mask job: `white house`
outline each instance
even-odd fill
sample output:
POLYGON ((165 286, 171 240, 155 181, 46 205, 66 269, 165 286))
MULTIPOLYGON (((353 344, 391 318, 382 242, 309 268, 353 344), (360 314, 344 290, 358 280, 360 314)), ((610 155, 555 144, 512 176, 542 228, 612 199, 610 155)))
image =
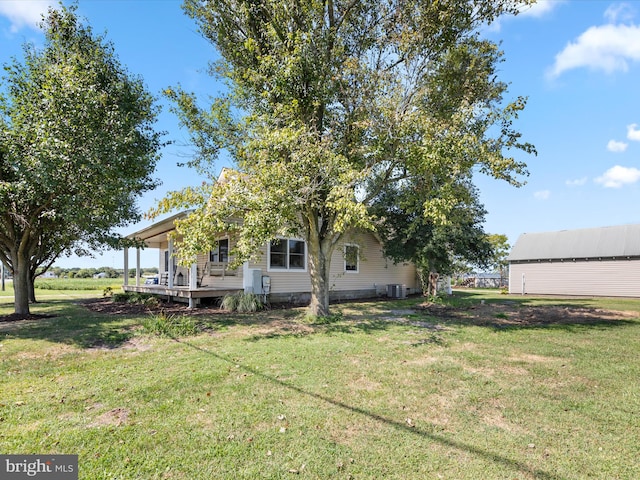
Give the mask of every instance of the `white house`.
MULTIPOLYGON (((277 238, 262 247, 259 261, 245 262, 241 268, 229 269, 230 255, 234 240, 224 236, 220 237, 214 250, 200 254, 195 262, 189 267, 178 266, 172 239, 169 235, 175 228, 175 221, 188 214, 184 212, 153 224, 146 228, 128 235, 129 238, 143 241, 146 247, 158 249, 159 285, 140 285, 138 279, 135 285, 129 285, 126 277, 123 288, 127 291, 154 293, 178 300, 188 301, 191 306, 198 304, 202 298, 221 297, 228 293, 240 291, 250 291, 260 295, 268 295, 270 302, 306 303, 310 298, 311 286, 308 268, 307 245, 301 238, 277 238)), ((383 255, 381 242, 370 232, 362 232, 347 237, 335 250, 331 260, 331 300, 373 297, 383 295, 401 296, 420 291, 415 265, 408 263, 397 264, 383 255)), ((128 252, 125 251, 125 271, 128 271, 128 252)), ((140 257, 138 253, 136 270, 140 271, 140 257)))

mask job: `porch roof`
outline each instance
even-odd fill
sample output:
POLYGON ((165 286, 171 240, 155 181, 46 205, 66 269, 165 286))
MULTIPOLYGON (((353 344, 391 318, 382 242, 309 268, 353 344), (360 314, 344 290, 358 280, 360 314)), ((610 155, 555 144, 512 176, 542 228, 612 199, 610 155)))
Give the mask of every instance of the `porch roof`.
POLYGON ((146 246, 152 248, 161 248, 162 244, 168 241, 167 234, 175 229, 175 221, 185 217, 191 212, 189 211, 184 211, 174 215, 128 235, 126 237, 130 239, 136 239, 144 241, 146 246))

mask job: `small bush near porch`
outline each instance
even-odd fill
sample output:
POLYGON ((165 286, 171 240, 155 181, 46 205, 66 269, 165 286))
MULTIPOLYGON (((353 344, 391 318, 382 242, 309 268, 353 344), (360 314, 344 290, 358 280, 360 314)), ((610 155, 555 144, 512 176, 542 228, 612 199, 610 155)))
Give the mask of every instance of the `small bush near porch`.
POLYGON ((305 309, 274 310, 248 314, 228 314, 219 310, 163 311, 197 327, 157 332, 144 324, 159 312, 141 313, 98 299, 87 305, 56 297, 34 306, 32 312, 44 317, 14 322, 3 321, 12 310, 7 298, 0 300, 0 451, 5 454, 44 453, 78 454, 81 479, 343 478, 560 479, 606 478, 629 479, 640 477, 640 383, 640 300, 524 299, 475 290, 424 306, 422 298, 336 305, 332 319, 316 325, 305 319, 305 309))

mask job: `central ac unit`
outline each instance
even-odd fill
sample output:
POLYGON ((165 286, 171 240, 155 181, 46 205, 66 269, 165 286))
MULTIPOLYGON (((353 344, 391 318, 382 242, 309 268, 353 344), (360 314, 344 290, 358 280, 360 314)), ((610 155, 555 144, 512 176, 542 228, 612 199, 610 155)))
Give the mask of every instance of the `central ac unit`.
POLYGON ((387 293, 388 297, 393 298, 405 298, 406 296, 406 285, 396 284, 389 284, 387 287, 387 293))

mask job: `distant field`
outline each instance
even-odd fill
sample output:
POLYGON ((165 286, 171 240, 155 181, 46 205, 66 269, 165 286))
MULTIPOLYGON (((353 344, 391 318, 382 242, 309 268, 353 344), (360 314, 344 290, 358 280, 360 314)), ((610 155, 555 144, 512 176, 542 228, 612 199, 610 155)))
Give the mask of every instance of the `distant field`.
MULTIPOLYGON (((123 279, 79 279, 37 279, 35 283, 35 289, 36 299, 57 296, 88 297, 101 296, 105 288, 110 287, 118 292, 123 284, 123 279)), ((5 281, 5 291, 0 290, 0 302, 13 301, 13 282, 10 280, 5 281)))

